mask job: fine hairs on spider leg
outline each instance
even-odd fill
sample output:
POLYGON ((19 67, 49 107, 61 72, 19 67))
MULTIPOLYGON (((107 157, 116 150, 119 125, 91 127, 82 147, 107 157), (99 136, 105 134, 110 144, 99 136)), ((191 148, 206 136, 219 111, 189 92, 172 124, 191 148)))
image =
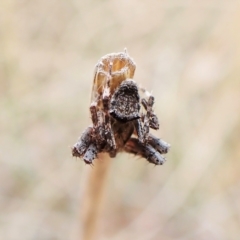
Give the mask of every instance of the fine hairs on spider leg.
POLYGON ((153 112, 154 98, 148 91, 143 88, 139 87, 133 79, 136 65, 125 49, 124 52, 108 54, 102 57, 96 66, 95 71, 92 92, 92 102, 90 106, 90 111, 92 123, 84 132, 72 149, 72 155, 81 158, 88 164, 92 164, 94 159, 98 157, 98 153, 106 152, 111 157, 115 157, 119 151, 125 151, 129 153, 136 154, 146 159, 147 161, 156 165, 161 165, 165 162, 165 158, 160 154, 166 154, 170 148, 169 144, 150 133, 150 129, 159 130, 159 123, 157 115, 153 112), (139 92, 143 93, 144 97, 140 98, 139 92), (143 113, 140 113, 140 106, 142 105, 143 113))

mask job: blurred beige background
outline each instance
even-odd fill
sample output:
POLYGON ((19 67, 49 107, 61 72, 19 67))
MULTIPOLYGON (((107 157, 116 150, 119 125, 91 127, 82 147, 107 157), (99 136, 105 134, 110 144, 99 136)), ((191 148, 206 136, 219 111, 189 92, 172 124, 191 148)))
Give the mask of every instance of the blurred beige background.
POLYGON ((88 106, 94 67, 100 57, 108 53, 122 51, 125 46, 137 64, 135 80, 153 92, 156 99, 155 110, 161 120, 161 129, 155 134, 170 143, 172 147, 164 165, 155 167, 144 160, 123 153, 113 160, 109 176, 103 213, 101 217, 98 240, 123 240, 134 239, 141 240, 240 239, 240 111, 240 6, 238 1, 209 0, 197 1, 178 0, 146 1, 117 1, 37 0, 33 1, 2 0, 0 4, 0 239, 13 240, 71 240, 79 239, 81 204, 86 186, 85 181, 87 173, 91 168, 82 162, 71 157, 71 147, 90 122, 88 106))

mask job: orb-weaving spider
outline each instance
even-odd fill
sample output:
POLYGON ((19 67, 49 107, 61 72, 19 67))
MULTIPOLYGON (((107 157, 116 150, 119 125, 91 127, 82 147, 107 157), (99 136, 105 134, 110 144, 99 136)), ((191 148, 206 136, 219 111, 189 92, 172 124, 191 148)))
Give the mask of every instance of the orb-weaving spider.
POLYGON ((165 154, 168 152, 170 145, 164 141, 156 137, 149 132, 150 128, 157 130, 159 127, 158 119, 152 108, 154 103, 154 97, 144 89, 139 87, 133 79, 133 77, 136 66, 134 62, 129 56, 126 50, 124 52, 108 54, 101 58, 95 68, 95 72, 92 93, 90 109, 92 124, 84 131, 79 139, 72 149, 72 155, 78 157, 82 157, 86 164, 92 164, 98 153, 105 152, 109 153, 110 157, 115 157, 118 152, 123 151, 139 155, 156 165, 161 165, 165 162, 165 158, 160 154, 165 154), (141 99, 139 92, 145 95, 141 99), (144 112, 140 113, 141 104, 144 112))

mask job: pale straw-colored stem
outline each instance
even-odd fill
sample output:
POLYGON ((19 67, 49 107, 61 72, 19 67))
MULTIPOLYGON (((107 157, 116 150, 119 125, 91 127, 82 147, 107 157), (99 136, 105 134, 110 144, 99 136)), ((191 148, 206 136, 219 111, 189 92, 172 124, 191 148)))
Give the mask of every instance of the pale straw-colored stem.
POLYGON ((98 157, 94 162, 94 166, 89 173, 87 181, 85 188, 85 192, 82 207, 81 205, 82 213, 82 236, 81 240, 91 240, 98 239, 96 235, 98 227, 102 206, 103 199, 107 180, 108 172, 110 168, 111 163, 111 159, 109 158, 108 154, 102 153, 98 157))

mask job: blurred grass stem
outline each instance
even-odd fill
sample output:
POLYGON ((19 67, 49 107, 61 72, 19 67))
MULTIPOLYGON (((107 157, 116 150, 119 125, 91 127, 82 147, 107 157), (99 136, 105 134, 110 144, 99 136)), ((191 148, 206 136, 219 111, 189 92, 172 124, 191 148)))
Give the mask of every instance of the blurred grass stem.
POLYGON ((101 213, 103 198, 107 181, 108 171, 110 168, 110 162, 111 160, 107 154, 99 154, 98 160, 95 161, 93 169, 89 173, 86 186, 86 190, 83 202, 83 206, 81 206, 82 212, 83 213, 82 218, 82 238, 79 239, 88 240, 92 240, 97 239, 96 236, 99 221, 101 213))

